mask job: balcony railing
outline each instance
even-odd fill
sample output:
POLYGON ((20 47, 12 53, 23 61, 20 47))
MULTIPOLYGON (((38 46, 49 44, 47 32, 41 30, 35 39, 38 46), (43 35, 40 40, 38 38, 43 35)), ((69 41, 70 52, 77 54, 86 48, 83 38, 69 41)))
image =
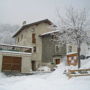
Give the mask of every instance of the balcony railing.
POLYGON ((19 52, 32 53, 32 47, 23 46, 13 45, 4 44, 0 44, 0 51, 8 51, 19 52))

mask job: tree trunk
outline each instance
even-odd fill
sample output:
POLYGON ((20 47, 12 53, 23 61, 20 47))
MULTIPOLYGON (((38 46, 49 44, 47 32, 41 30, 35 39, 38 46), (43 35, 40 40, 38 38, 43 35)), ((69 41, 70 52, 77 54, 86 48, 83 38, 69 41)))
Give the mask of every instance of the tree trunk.
POLYGON ((81 66, 80 55, 80 45, 77 49, 79 50, 77 50, 78 52, 78 68, 82 67, 81 66))

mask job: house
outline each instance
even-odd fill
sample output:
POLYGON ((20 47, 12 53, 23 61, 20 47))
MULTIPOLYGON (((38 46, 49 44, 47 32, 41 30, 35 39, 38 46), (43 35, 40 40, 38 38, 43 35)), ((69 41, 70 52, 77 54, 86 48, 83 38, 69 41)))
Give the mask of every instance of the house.
POLYGON ((42 47, 43 43, 41 42, 43 41, 41 37, 39 36, 42 34, 48 32, 52 31, 51 30, 50 26, 55 24, 52 23, 52 22, 47 19, 43 20, 29 24, 24 25, 18 30, 19 31, 15 33, 13 37, 14 39, 15 37, 16 45, 24 46, 33 47, 33 52, 31 56, 31 60, 32 70, 34 71, 39 67, 42 65, 42 55, 43 49, 42 51, 43 47, 42 49, 43 45, 42 47))
POLYGON ((1 44, 0 45, 0 72, 10 72, 25 73, 30 73, 31 69, 31 59, 32 47, 21 46, 15 45, 1 44))

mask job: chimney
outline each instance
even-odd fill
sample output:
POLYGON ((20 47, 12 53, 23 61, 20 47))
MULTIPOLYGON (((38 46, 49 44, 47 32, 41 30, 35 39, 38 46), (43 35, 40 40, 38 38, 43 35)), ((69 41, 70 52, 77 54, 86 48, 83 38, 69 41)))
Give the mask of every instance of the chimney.
POLYGON ((22 26, 26 25, 26 21, 23 21, 22 25, 24 25, 22 26))

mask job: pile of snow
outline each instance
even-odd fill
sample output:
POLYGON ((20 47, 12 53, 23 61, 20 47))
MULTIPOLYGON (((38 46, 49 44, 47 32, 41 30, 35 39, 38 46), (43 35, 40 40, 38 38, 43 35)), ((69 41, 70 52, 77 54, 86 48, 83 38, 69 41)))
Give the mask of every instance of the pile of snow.
POLYGON ((86 69, 90 69, 90 57, 88 60, 87 58, 84 62, 86 63, 82 64, 81 69, 83 68, 86 69))
POLYGON ((2 73, 0 73, 0 78, 5 78, 7 76, 2 73))
POLYGON ((64 74, 64 73, 66 69, 66 68, 65 64, 62 63, 57 65, 57 69, 53 72, 52 71, 51 75, 48 75, 50 76, 46 78, 51 79, 61 79, 59 80, 63 79, 61 80, 66 79, 67 79, 66 74, 64 74))
POLYGON ((38 71, 49 72, 52 70, 50 68, 46 66, 41 66, 43 67, 39 67, 38 70, 38 71))
MULTIPOLYGON (((88 59, 81 60, 81 69, 89 69, 90 67, 90 58, 86 58, 88 59)), ((90 51, 88 51, 86 55, 86 56, 90 56, 90 51)))

